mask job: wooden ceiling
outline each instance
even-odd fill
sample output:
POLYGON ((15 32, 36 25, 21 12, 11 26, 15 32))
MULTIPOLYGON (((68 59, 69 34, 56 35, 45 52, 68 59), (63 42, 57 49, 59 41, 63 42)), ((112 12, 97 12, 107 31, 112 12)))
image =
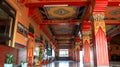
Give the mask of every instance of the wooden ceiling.
MULTIPOLYGON (((42 14, 44 18, 44 20, 52 20, 50 21, 58 20, 80 20, 83 16, 85 8, 84 6, 80 7, 68 6, 64 6, 60 7, 60 6, 58 7, 41 7, 39 8, 41 13, 42 13, 42 14)), ((79 31, 80 26, 80 22, 79 24, 70 24, 70 22, 68 21, 64 22, 66 21, 61 22, 64 23, 68 23, 66 24, 52 24, 48 25, 48 27, 50 30, 53 36, 55 36, 55 41, 56 39, 58 46, 59 44, 59 48, 63 48, 63 44, 65 49, 65 45, 67 49, 71 44, 74 44, 74 39, 73 37, 75 37, 76 36, 78 31, 79 31), (73 36, 72 38, 71 37, 72 36, 73 36), (65 38, 66 37, 68 38, 65 38)), ((58 23, 58 21, 55 22, 58 23)), ((76 22, 78 21, 74 21, 76 22)))
MULTIPOLYGON (((56 41, 59 48, 71 48, 68 46, 74 45, 75 39, 75 38, 78 34, 78 33, 81 29, 81 27, 85 27, 86 29, 86 24, 84 23, 83 22, 84 19, 90 19, 92 11, 90 8, 94 5, 93 4, 94 1, 90 0, 59 0, 29 0, 27 4, 26 2, 26 6, 29 7, 29 16, 31 16, 39 25, 40 23, 40 28, 46 33, 51 40, 53 40, 53 36, 55 41, 56 41)), ((112 26, 106 26, 107 30, 107 31, 114 27, 114 26, 111 25, 115 25, 120 24, 120 0, 108 0, 108 6, 105 10, 105 23, 110 25, 112 26)), ((109 37, 109 34, 108 35, 109 37)))

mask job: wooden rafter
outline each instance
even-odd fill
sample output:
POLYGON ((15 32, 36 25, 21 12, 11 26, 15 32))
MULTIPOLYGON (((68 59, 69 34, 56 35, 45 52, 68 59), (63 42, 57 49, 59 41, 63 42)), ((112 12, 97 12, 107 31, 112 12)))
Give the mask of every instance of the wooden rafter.
POLYGON ((108 25, 120 25, 120 20, 105 20, 105 24, 108 25))
POLYGON ((68 2, 62 1, 39 1, 41 2, 31 3, 26 3, 26 6, 29 7, 38 7, 46 5, 62 5, 75 6, 86 6, 90 4, 90 2, 86 2, 82 1, 84 2, 80 1, 73 1, 75 2, 71 1, 66 1, 68 2))
POLYGON ((120 6, 120 2, 108 2, 108 6, 120 6))
POLYGON ((120 27, 117 28, 108 34, 109 37, 113 37, 118 34, 120 34, 120 27))
MULTIPOLYGON (((30 2, 26 3, 26 6, 29 7, 38 7, 46 5, 58 5, 62 4, 65 5, 65 4, 69 6, 86 6, 90 4, 92 4, 88 1, 89 2, 85 1, 86 2, 82 1, 54 1, 46 0, 48 1, 44 0, 46 1, 42 0, 44 1, 32 2, 30 2)), ((109 1, 108 4, 108 6, 119 6, 120 2, 109 1)), ((105 0, 103 1, 101 1, 97 0, 98 4, 99 3, 105 4, 105 0)))
POLYGON ((49 24, 47 25, 54 24, 72 24, 79 25, 81 23, 79 21, 75 20, 43 20, 41 24, 40 22, 40 25, 44 24, 42 25, 49 24))

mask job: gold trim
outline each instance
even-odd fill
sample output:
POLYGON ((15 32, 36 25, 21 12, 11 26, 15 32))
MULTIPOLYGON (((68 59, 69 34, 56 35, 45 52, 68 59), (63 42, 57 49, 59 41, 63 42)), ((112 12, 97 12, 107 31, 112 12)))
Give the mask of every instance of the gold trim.
POLYGON ((90 45, 90 36, 83 36, 83 44, 84 44, 86 40, 87 40, 90 45))
POLYGON ((101 27, 104 32, 106 32, 105 27, 106 29, 105 25, 105 21, 104 20, 105 16, 104 12, 93 12, 94 25, 94 27, 95 35, 97 33, 99 28, 101 27))

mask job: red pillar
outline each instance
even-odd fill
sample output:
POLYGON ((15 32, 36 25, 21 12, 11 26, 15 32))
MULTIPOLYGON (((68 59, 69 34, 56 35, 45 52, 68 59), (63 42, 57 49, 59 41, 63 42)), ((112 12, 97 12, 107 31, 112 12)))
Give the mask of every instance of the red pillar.
POLYGON ((80 59, 79 57, 81 56, 79 54, 80 50, 78 48, 76 51, 76 61, 78 61, 79 63, 80 59))
POLYGON ((103 19, 104 19, 104 12, 95 12, 93 13, 94 21, 94 29, 93 27, 94 31, 94 39, 93 37, 94 41, 94 50, 95 56, 94 54, 95 62, 95 66, 100 67, 109 67, 108 53, 108 49, 107 44, 106 34, 105 23, 103 19))
POLYGON ((83 37, 83 41, 84 55, 84 63, 86 64, 90 64, 90 33, 91 21, 88 21, 84 20, 83 25, 82 31, 83 37))
POLYGON ((73 51, 73 60, 75 61, 76 56, 75 49, 73 51))
POLYGON ((86 35, 88 36, 83 36, 83 41, 84 53, 84 63, 86 64, 90 64, 90 36, 86 35))
POLYGON ((104 12, 107 6, 108 2, 108 0, 96 0, 94 1, 93 12, 93 24, 94 24, 93 28, 94 26, 93 31, 94 29, 93 33, 94 31, 93 35, 94 39, 93 37, 94 41, 94 46, 93 44, 94 50, 94 58, 95 66, 100 67, 109 67, 108 52, 107 42, 106 35, 105 23, 104 19, 105 15, 104 12))
POLYGON ((75 51, 76 55, 75 53, 76 57, 75 60, 78 61, 80 61, 80 54, 79 56, 80 48, 80 37, 78 35, 76 38, 75 47, 75 51))

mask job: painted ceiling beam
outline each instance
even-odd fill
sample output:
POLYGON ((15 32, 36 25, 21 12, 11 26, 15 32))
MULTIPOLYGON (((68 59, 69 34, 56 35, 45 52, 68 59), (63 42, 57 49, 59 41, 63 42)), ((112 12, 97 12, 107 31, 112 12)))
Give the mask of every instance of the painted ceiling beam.
POLYGON ((69 42, 65 43, 67 42, 59 42, 56 44, 69 44, 67 45, 72 44, 74 43, 71 42, 67 43, 69 42))
POLYGON ((40 25, 44 25, 49 24, 47 25, 56 24, 60 24, 58 25, 63 24, 72 24, 79 25, 81 23, 79 21, 75 20, 42 20, 42 24, 41 22, 40 25))
POLYGON ((108 4, 108 0, 95 0, 95 3, 91 5, 95 5, 93 7, 93 12, 104 12, 108 4))
POLYGON ((74 36, 70 35, 72 36, 56 36, 54 37, 58 39, 62 39, 67 38, 65 39, 70 38, 74 38, 74 36))
POLYGON ((89 31, 92 23, 89 21, 85 21, 87 20, 83 21, 83 24, 82 31, 89 31))
MULTIPOLYGON (((26 3, 26 6, 29 7, 40 7, 41 5, 41 7, 45 5, 61 5, 64 4, 62 5, 75 6, 86 6, 90 4, 90 2, 86 2, 78 1, 80 2, 76 1, 77 2, 73 1, 75 2, 69 1, 71 2, 59 1, 41 1, 39 2, 34 2, 36 3, 30 2, 32 3, 26 3)), ((108 2, 108 6, 119 6, 120 4, 120 2, 108 2)), ((100 2, 98 3, 103 3, 104 5, 104 2, 100 2)))
POLYGON ((108 25, 120 25, 120 20, 105 20, 105 24, 108 25))
POLYGON ((120 6, 120 2, 108 2, 108 6, 120 6))
POLYGON ((74 44, 70 43, 72 44, 68 43, 70 44, 57 44, 60 46, 72 46, 74 44))
POLYGON ((90 4, 90 2, 86 2, 76 1, 72 2, 72 1, 67 2, 63 1, 42 1, 33 3, 32 2, 30 3, 26 3, 26 6, 29 7, 42 7, 46 5, 61 5, 74 6, 86 6, 90 4))
POLYGON ((57 43, 71 43, 73 41, 67 40, 59 40, 61 41, 57 41, 57 43))

